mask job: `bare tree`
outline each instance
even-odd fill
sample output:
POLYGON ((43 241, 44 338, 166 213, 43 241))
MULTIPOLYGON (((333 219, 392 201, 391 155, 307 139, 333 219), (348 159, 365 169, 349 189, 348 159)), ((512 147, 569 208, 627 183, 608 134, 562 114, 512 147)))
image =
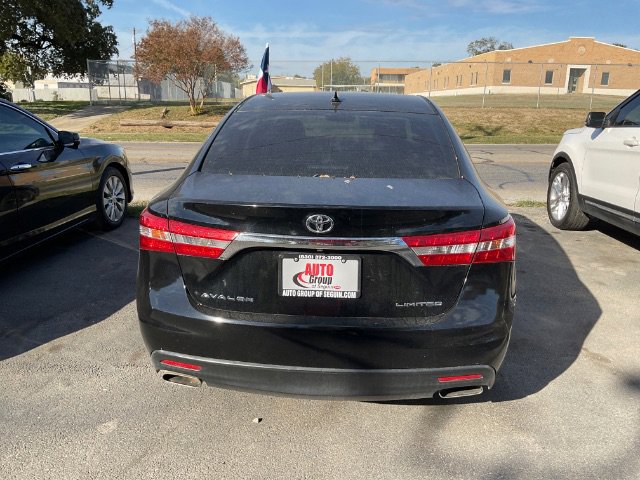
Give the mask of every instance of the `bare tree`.
POLYGON ((210 17, 193 17, 174 23, 163 20, 152 20, 146 34, 137 47, 137 75, 159 82, 166 78, 187 94, 192 113, 196 113, 203 105, 212 84, 216 79, 218 72, 237 72, 247 68, 248 62, 245 49, 237 37, 229 35, 222 31, 210 17))

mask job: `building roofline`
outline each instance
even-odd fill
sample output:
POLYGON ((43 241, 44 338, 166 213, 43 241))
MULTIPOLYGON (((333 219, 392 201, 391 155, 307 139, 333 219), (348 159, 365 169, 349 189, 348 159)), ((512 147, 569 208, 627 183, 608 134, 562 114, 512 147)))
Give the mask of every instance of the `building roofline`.
POLYGON ((515 51, 540 47, 544 47, 552 45, 556 45, 564 43, 568 43, 574 40, 580 39, 591 40, 595 43, 599 43, 612 46, 616 45, 609 44, 595 40, 595 37, 579 36, 572 36, 565 40, 559 41, 533 45, 509 49, 499 50, 493 50, 479 55, 467 57, 457 61, 460 62, 475 58, 494 53, 511 52, 515 51))
POLYGON ((635 53, 640 54, 640 50, 635 49, 628 47, 624 47, 605 42, 594 40, 594 43, 599 43, 597 44, 605 45, 610 47, 619 48, 630 51, 635 53))

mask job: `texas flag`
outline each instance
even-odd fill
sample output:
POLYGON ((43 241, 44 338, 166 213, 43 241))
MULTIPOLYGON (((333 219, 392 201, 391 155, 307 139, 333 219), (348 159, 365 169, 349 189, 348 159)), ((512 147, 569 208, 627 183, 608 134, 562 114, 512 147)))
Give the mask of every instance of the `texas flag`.
POLYGON ((265 51, 263 56, 257 81, 256 90, 256 94, 270 93, 272 88, 271 79, 269 73, 269 45, 267 42, 265 51))

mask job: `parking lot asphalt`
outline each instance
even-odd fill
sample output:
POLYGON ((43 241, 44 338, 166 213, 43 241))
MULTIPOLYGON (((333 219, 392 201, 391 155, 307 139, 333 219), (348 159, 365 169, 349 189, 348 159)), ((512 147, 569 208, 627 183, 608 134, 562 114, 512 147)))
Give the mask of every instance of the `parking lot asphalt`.
POLYGON ((561 232, 550 226, 543 208, 517 208, 513 210, 518 226, 518 302, 510 349, 494 389, 482 396, 445 402, 433 400, 378 403, 309 400, 253 394, 205 387, 197 389, 164 383, 152 369, 137 326, 134 296, 137 252, 137 223, 129 218, 121 229, 107 233, 87 229, 73 231, 0 266, 0 377, 4 381, 0 393, 0 479, 294 478, 489 479, 568 478, 583 479, 640 479, 640 314, 636 302, 640 280, 640 240, 606 225, 584 232, 561 232))

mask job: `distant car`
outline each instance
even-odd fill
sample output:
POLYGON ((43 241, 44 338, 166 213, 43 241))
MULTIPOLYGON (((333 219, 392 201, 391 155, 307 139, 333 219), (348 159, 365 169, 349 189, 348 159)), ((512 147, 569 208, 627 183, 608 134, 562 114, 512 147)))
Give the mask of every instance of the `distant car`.
POLYGON ((155 368, 165 380, 192 386, 207 384, 256 391, 325 398, 394 399, 475 395, 492 386, 508 347, 515 301, 515 225, 505 206, 483 186, 461 141, 438 107, 424 97, 357 93, 336 95, 325 93, 254 95, 236 106, 221 123, 175 185, 154 199, 141 216, 137 304, 141 330, 155 368))
POLYGON ((556 227, 565 230, 579 230, 585 228, 592 217, 605 221, 636 234, 640 234, 640 90, 609 112, 592 112, 588 114, 584 127, 566 131, 554 154, 550 169, 547 199, 547 208, 550 221, 556 227))
POLYGON ((121 147, 104 143, 94 139, 81 139, 77 133, 59 131, 34 115, 7 101, 0 100, 0 259, 4 259, 61 232, 94 219, 105 229, 116 228, 122 223, 128 202, 132 199, 131 177, 125 152, 121 147))

